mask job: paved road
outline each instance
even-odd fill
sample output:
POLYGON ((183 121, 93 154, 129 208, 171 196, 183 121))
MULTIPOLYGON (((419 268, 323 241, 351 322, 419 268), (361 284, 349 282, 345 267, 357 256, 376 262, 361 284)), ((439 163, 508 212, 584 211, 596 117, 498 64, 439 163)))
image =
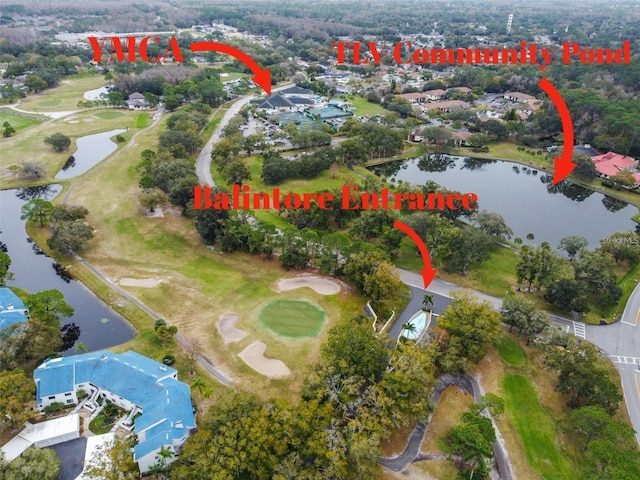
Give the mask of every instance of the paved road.
MULTIPOLYGON (((431 419, 431 414, 426 421, 417 424, 409 439, 407 446, 401 454, 392 458, 380 458, 380 464, 389 469, 396 472, 401 471, 414 461, 418 459, 419 450, 427 427, 431 419)), ((483 395, 479 385, 475 379, 467 374, 456 375, 448 374, 444 374, 439 378, 431 398, 431 403, 433 406, 437 405, 444 390, 450 386, 454 385, 464 392, 470 394, 477 403, 483 395)), ((496 464, 500 478, 504 480, 511 480, 513 477, 512 472, 505 449, 500 441, 497 441, 492 444, 496 464)), ((441 458, 438 454, 421 454, 419 460, 423 460, 441 458)), ((494 422, 494 428, 497 428, 494 422)))
MULTIPOLYGON (((214 143, 219 142, 222 137, 222 130, 229 122, 231 118, 239 113, 241 109, 251 101, 256 95, 250 94, 238 98, 227 110, 214 132, 201 151, 196 162, 196 171, 200 184, 212 187, 214 187, 215 183, 211 174, 211 153, 214 143)), ((272 93, 284 89, 288 88, 292 85, 288 83, 272 89, 272 93)))
MULTIPOLYGON (((589 325, 556 315, 550 314, 549 318, 562 327, 566 332, 593 343, 613 361, 620 374, 624 396, 638 442, 640 442, 640 283, 634 291, 628 301, 620 321, 609 325, 589 325)), ((422 307, 422 299, 425 292, 421 274, 398 268, 400 279, 412 289, 412 298, 406 309, 399 315, 398 319, 389 331, 390 335, 395 338, 400 334, 402 324, 406 321, 422 307)), ((432 309, 435 314, 440 314, 450 302, 450 293, 464 288, 435 278, 429 286, 428 292, 434 295, 434 305, 432 309)), ((478 298, 489 301, 498 310, 502 304, 502 299, 477 292, 473 292, 478 298)))

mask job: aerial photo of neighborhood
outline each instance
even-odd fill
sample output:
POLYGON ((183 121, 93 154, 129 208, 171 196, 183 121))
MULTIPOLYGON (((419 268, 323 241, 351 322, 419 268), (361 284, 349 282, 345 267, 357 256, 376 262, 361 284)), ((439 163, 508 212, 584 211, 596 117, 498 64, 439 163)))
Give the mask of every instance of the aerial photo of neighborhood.
POLYGON ((640 0, 446 0, 0 0, 0 480, 640 480, 640 0))

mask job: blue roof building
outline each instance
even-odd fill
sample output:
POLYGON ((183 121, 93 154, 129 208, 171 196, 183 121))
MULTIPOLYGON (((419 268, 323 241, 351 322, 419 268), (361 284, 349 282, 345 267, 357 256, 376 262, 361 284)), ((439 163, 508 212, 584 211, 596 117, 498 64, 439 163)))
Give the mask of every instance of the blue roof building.
POLYGON ((0 330, 2 330, 17 323, 25 323, 29 318, 28 311, 22 301, 8 288, 4 287, 0 287, 0 330))
POLYGON ((37 401, 41 410, 53 403, 73 404, 78 402, 77 391, 84 390, 89 396, 87 401, 92 404, 99 396, 130 412, 122 427, 127 429, 127 419, 132 424, 139 441, 134 448, 134 457, 142 473, 147 471, 161 460, 158 452, 163 447, 171 449, 175 456, 165 461, 170 464, 181 451, 188 436, 196 431, 196 427, 189 386, 177 379, 177 370, 132 351, 116 354, 107 350, 48 360, 33 371, 37 389, 37 401))

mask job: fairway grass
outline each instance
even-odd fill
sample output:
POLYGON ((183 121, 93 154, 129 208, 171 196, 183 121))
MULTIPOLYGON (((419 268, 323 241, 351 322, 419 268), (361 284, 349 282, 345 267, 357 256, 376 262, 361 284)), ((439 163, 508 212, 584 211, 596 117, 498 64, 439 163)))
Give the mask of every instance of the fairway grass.
POLYGON ((562 455, 556 442, 557 433, 555 420, 545 412, 538 400, 538 395, 530 380, 521 375, 510 374, 504 376, 502 383, 507 416, 515 426, 526 453, 527 459, 532 468, 547 480, 573 480, 577 478, 575 470, 566 458, 562 455))
POLYGON ((77 110, 79 101, 84 100, 83 96, 86 91, 95 89, 105 86, 106 82, 101 74, 88 75, 76 75, 64 78, 58 87, 46 90, 41 93, 29 96, 20 102, 19 108, 26 111, 43 112, 53 112, 77 110))
MULTIPOLYGON (((0 109, 0 126, 7 122, 18 132, 33 126, 38 125, 48 119, 38 115, 20 114, 19 112, 15 112, 8 108, 4 107, 0 109)), ((3 126, 2 130, 4 130, 3 126)))
MULTIPOLYGON (((157 150, 157 139, 163 128, 163 121, 139 134, 126 151, 115 153, 104 166, 98 168, 71 192, 67 201, 84 205, 90 212, 88 221, 95 229, 95 237, 82 255, 116 285, 122 277, 159 279, 160 283, 154 288, 122 287, 174 325, 187 340, 196 339, 201 346, 202 354, 229 376, 236 385, 244 386, 266 398, 273 397, 295 398, 307 373, 307 366, 316 362, 329 327, 347 322, 361 311, 366 300, 354 293, 343 291, 335 295, 324 296, 311 290, 276 292, 278 279, 293 277, 297 273, 284 271, 276 260, 268 261, 242 253, 222 253, 203 244, 189 220, 183 217, 177 208, 164 208, 164 217, 148 217, 139 203, 139 174, 134 170, 144 149, 157 150), (282 300, 305 299, 318 305, 326 314, 325 324, 316 337, 300 343, 273 333, 260 323, 257 317, 266 304, 275 298, 282 300), (281 360, 292 369, 292 376, 271 380, 254 371, 236 355, 254 341, 263 341, 267 346, 264 356, 281 360), (248 333, 241 341, 226 345, 216 326, 219 316, 234 312, 239 318, 237 326, 248 333)), ((153 321, 141 318, 137 338, 117 348, 135 347, 137 351, 153 351, 153 321)), ((72 271, 83 269, 82 265, 74 263, 72 271)))
POLYGON ((503 360, 514 366, 524 366, 527 360, 525 353, 519 343, 507 335, 505 334, 495 346, 503 360))
POLYGON ((326 316, 324 311, 317 305, 305 300, 272 300, 260 311, 259 318, 260 322, 267 328, 281 336, 296 338, 313 338, 318 335, 325 321, 326 316))

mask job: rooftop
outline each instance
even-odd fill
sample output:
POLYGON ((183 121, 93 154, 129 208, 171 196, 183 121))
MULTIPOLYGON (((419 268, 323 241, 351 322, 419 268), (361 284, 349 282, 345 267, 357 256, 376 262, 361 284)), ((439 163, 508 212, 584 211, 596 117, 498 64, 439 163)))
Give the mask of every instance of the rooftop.
POLYGON ((8 288, 4 287, 0 287, 0 330, 4 329, 14 324, 19 323, 26 322, 29 318, 27 309, 22 301, 8 288))

